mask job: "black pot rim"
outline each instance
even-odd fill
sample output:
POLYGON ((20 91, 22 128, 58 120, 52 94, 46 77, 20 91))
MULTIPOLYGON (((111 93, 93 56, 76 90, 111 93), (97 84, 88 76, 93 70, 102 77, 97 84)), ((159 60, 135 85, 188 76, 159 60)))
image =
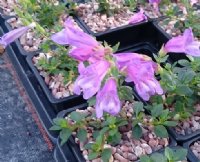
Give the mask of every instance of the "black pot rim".
POLYGON ((37 69, 34 65, 32 61, 32 58, 35 56, 40 55, 37 53, 31 53, 33 54, 29 54, 26 58, 27 61, 29 66, 30 66, 33 72, 37 78, 39 82, 42 86, 41 86, 48 98, 51 103, 56 104, 67 100, 71 100, 75 98, 79 98, 81 96, 74 95, 68 96, 70 97, 65 97, 60 99, 56 99, 53 95, 48 87, 44 81, 44 80, 40 74, 39 73, 37 69))

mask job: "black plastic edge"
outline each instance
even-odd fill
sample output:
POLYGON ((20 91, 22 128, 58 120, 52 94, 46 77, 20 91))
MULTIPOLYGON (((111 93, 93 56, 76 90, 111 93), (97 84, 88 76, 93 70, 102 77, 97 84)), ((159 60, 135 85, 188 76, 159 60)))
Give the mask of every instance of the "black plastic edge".
POLYGON ((198 137, 197 137, 193 139, 192 139, 189 141, 183 144, 183 147, 187 149, 188 151, 188 153, 187 158, 188 158, 190 162, 200 162, 200 159, 197 158, 190 148, 191 144, 193 144, 195 141, 200 140, 200 136, 198 137))
POLYGON ((200 130, 197 130, 197 131, 190 134, 185 135, 181 135, 176 132, 174 128, 168 128, 168 130, 173 137, 174 137, 176 141, 181 142, 185 142, 189 140, 198 136, 200 136, 200 130))
POLYGON ((34 65, 32 61, 32 59, 33 57, 38 55, 38 53, 33 53, 35 54, 31 54, 26 57, 26 60, 30 68, 34 74, 39 83, 46 95, 51 104, 55 107, 55 108, 58 113, 61 109, 62 111, 65 106, 70 107, 78 105, 82 103, 86 102, 82 97, 82 96, 73 95, 71 96, 60 99, 56 99, 52 94, 41 75, 39 73, 37 69, 34 65))

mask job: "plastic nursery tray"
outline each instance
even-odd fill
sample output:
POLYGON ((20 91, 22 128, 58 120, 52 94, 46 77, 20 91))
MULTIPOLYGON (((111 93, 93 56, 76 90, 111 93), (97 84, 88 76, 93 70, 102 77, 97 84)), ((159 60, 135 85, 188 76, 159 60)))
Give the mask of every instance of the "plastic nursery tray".
POLYGON ((197 131, 190 134, 182 135, 178 134, 175 130, 174 128, 169 128, 168 130, 170 134, 174 137, 176 141, 181 142, 185 142, 189 140, 198 136, 199 138, 200 134, 200 130, 197 130, 197 131))
POLYGON ((187 149, 188 151, 188 153, 187 158, 188 158, 190 162, 200 162, 200 159, 197 158, 190 148, 191 145, 196 141, 200 140, 200 136, 195 138, 194 138, 187 142, 183 144, 183 147, 187 149))
MULTIPOLYGON (((68 161, 70 157, 71 158, 73 157, 73 159, 71 159, 73 162, 84 162, 86 161, 83 156, 79 147, 78 144, 76 144, 73 137, 71 136, 68 141, 69 142, 65 143, 62 147, 60 144, 60 140, 58 137, 57 144, 57 148, 55 150, 55 154, 59 154, 59 158, 58 156, 55 157, 57 157, 56 161, 59 162, 61 162, 68 161), (72 157, 71 154, 69 154, 66 148, 68 147, 70 149, 73 155, 72 157)), ((68 110, 61 111, 58 115, 58 117, 64 118, 65 117, 71 112, 77 110, 75 109, 80 109, 82 110, 86 108, 88 106, 86 105, 82 105, 80 106, 79 106, 72 108, 68 110)), ((169 135, 170 142, 169 147, 173 147, 177 145, 176 141, 170 136, 169 135)), ((162 152, 163 149, 162 149, 157 152, 162 152)))
POLYGON ((33 57, 38 55, 39 54, 36 53, 28 55, 26 59, 29 66, 36 78, 40 86, 44 92, 47 97, 49 101, 52 105, 54 108, 56 112, 58 112, 64 109, 66 108, 64 107, 70 107, 78 105, 82 103, 87 102, 81 97, 83 96, 71 95, 71 96, 59 99, 56 99, 52 94, 52 93, 46 84, 43 78, 39 73, 37 69, 34 65, 32 61, 33 57))
MULTIPOLYGON (((148 18, 149 19, 147 21, 136 23, 138 24, 131 25, 131 24, 124 25, 116 28, 110 29, 104 30, 106 31, 96 33, 92 31, 82 19, 78 15, 74 15, 74 19, 76 19, 79 23, 80 21, 80 23, 85 29, 88 33, 98 38, 99 37, 103 35, 105 35, 113 32, 117 32, 118 30, 125 29, 128 27, 134 26, 136 25, 136 26, 147 22, 148 21, 152 21, 148 18)), ((86 3, 86 0, 76 0, 77 3, 86 3)), ((139 13, 139 9, 137 7, 135 10, 136 12, 138 11, 139 13)))

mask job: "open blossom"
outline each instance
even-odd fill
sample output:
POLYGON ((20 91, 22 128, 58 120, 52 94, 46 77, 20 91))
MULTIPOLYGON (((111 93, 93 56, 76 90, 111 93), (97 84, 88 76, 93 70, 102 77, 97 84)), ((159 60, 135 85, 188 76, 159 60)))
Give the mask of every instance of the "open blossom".
POLYGON ((163 94, 163 90, 160 85, 158 81, 155 79, 154 72, 155 69, 154 68, 150 62, 142 63, 138 62, 134 64, 128 66, 126 70, 127 76, 126 81, 129 82, 134 82, 135 86, 137 92, 143 100, 148 101, 152 95, 158 94, 161 95, 163 94))
POLYGON ((149 3, 156 3, 158 4, 162 1, 160 0, 149 0, 149 3))
POLYGON ((72 48, 69 53, 69 55, 79 61, 85 61, 89 59, 89 61, 94 62, 97 60, 100 60, 104 55, 104 47, 91 36, 83 32, 79 27, 75 26, 71 18, 68 18, 65 22, 65 28, 59 32, 53 35, 52 35, 51 39, 55 42, 62 45, 68 45, 72 46, 72 48))
POLYGON ((158 68, 156 63, 155 63, 147 56, 134 53, 123 53, 125 54, 121 53, 119 54, 115 54, 114 56, 116 59, 118 66, 119 70, 123 70, 126 74, 126 82, 134 82, 136 90, 142 99, 146 101, 149 100, 152 95, 159 94, 159 95, 163 94, 163 91, 158 81, 156 80, 154 75, 155 71, 157 71, 158 68))
POLYGON ((78 95, 80 95, 82 91, 83 93, 83 98, 85 99, 89 99, 99 91, 101 84, 101 83, 107 72, 110 66, 110 65, 107 61, 103 61, 103 60, 94 63, 86 67, 84 66, 82 62, 79 65, 78 69, 80 74, 76 80, 74 84, 74 93, 78 95))
POLYGON ((129 21, 129 24, 135 24, 143 21, 147 21, 147 16, 145 15, 143 10, 141 8, 140 11, 132 16, 129 21))
POLYGON ((115 79, 113 78, 109 78, 106 82, 104 86, 98 93, 96 99, 96 114, 97 118, 99 118, 103 116, 103 113, 104 111, 112 115, 117 115, 120 111, 120 102, 117 91, 117 84, 115 79))
POLYGON ((134 53, 116 53, 118 54, 113 54, 113 57, 116 59, 118 68, 121 70, 127 66, 127 65, 132 63, 132 61, 150 61, 152 62, 151 58, 145 55, 134 53))
POLYGON ((1 37, 0 38, 0 45, 1 45, 5 48, 11 43, 13 42, 24 34, 30 29, 34 27, 36 25, 33 23, 28 26, 21 27, 17 29, 15 29, 7 33, 1 37))
POLYGON ((164 50, 167 52, 181 53, 185 53, 189 55, 196 56, 200 56, 200 42, 194 40, 194 38, 193 33, 191 28, 185 30, 182 36, 178 36, 173 38, 168 41, 164 47, 164 50))

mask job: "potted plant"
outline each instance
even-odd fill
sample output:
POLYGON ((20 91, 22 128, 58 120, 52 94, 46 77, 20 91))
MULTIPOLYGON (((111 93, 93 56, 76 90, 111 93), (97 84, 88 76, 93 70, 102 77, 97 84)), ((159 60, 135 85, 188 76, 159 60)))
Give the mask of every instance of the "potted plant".
POLYGON ((137 5, 135 1, 117 1, 105 0, 101 1, 97 0, 95 1, 83 1, 83 3, 79 3, 77 4, 72 1, 69 1, 68 6, 67 4, 68 9, 72 12, 74 16, 85 28, 88 32, 98 38, 99 37, 103 35, 109 34, 118 30, 120 30, 131 26, 127 24, 139 24, 142 22, 146 22, 148 18, 144 15, 142 10, 136 12, 136 9, 137 5))

